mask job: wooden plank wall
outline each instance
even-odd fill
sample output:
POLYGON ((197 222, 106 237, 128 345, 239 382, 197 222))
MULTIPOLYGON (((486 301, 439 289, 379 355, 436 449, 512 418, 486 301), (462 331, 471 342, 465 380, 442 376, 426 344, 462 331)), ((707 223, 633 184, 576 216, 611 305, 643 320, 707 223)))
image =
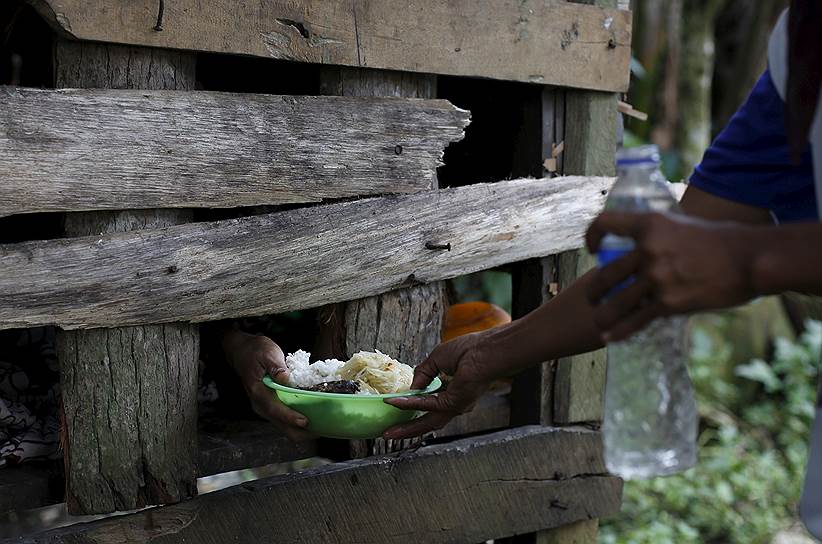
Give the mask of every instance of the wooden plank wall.
POLYGON ((248 0, 177 0, 165 3, 161 22, 157 0, 99 0, 91 4, 83 0, 30 0, 59 31, 77 39, 135 45, 249 55, 305 62, 439 74, 480 77, 601 90, 626 91, 629 81, 631 19, 628 12, 540 0, 417 0, 398 5, 392 0, 303 0, 299 2, 259 2, 248 0))
POLYGON ((355 299, 421 283, 428 283, 520 260, 580 247, 585 227, 599 211, 612 178, 559 178, 548 180, 513 180, 402 196, 367 199, 229 220, 68 239, 0 245, 0 262, 5 272, 0 278, 0 328, 53 324, 74 328, 208 320, 275 313, 355 299), (451 251, 425 248, 428 242, 450 242, 451 251))
POLYGON ((180 542, 254 544, 267 541, 296 543, 379 544, 474 542, 611 515, 618 510, 622 481, 604 474, 601 443, 596 433, 579 428, 557 429, 538 427, 523 427, 395 454, 335 464, 301 473, 262 479, 205 495, 183 503, 58 530, 18 540, 19 544, 41 544, 151 542, 157 544, 180 542))
MULTIPOLYGON (((58 338, 58 356, 61 366, 64 460, 66 471, 66 501, 70 514, 101 513, 139 508, 152 504, 176 502, 196 495, 197 367, 200 331, 192 324, 168 324, 84 331, 62 331, 58 338)), ((64 41, 55 44, 54 57, 57 87, 74 86, 190 90, 194 88, 194 54, 64 41)), ((123 212, 67 214, 65 231, 69 236, 104 235, 134 231, 124 236, 140 237, 142 229, 163 227, 191 220, 189 211, 140 210, 123 212)), ((19 283, 22 277, 13 273, 8 277, 19 283)), ((52 241, 56 245, 74 243, 70 241, 52 241)))
MULTIPOLYGON (((0 197, 0 216, 33 212, 165 208, 226 207, 304 203, 381 194, 411 193, 432 188, 445 146, 461 139, 470 114, 440 100, 358 99, 334 97, 284 96, 232 93, 125 90, 43 90, 0 88, 0 175, 5 185, 0 197)), ((76 78, 62 62, 65 85, 94 84, 76 78)))
MULTIPOLYGON (((334 333, 342 338, 342 353, 334 354, 347 358, 362 350, 371 351, 376 349, 390 354, 402 362, 416 367, 439 342, 445 302, 444 287, 440 281, 423 285, 415 285, 383 294, 341 303, 332 311, 339 312, 340 319, 328 322, 341 330, 334 333)), ((345 67, 324 67, 320 75, 321 91, 328 95, 367 97, 397 97, 430 99, 436 97, 437 80, 435 75, 408 73, 345 67)), ((380 438, 375 441, 352 441, 351 446, 352 456, 363 457, 377 451, 385 451, 386 444, 380 438)), ((435 174, 430 184, 432 189, 439 188, 435 174)))
MULTIPOLYGON (((552 146, 564 142, 564 150, 557 160, 557 171, 565 174, 590 175, 613 175, 616 144, 616 95, 610 93, 547 88, 542 92, 542 157, 550 159, 552 146)), ((515 380, 512 392, 512 424, 568 425, 577 422, 599 422, 602 418, 602 398, 605 374, 605 351, 601 350, 545 363, 539 368, 529 370, 515 380)), ((585 250, 573 250, 550 257, 522 263, 514 272, 514 291, 515 313, 526 313, 552 297, 552 286, 558 293, 595 264, 585 250)), ((596 543, 597 520, 591 520, 570 526, 552 529, 509 539, 510 543, 523 544, 565 542, 596 543)), ((615 0, 594 0, 597 5, 615 7, 615 0)))

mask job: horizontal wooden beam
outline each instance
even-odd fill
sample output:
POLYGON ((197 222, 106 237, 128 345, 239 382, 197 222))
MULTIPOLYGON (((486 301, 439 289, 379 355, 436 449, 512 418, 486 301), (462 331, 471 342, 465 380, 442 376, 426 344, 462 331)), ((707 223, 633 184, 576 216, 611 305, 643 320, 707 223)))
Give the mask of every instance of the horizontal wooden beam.
POLYGON ((237 219, 89 237, 0 245, 0 329, 51 324, 67 328, 92 328, 168 322, 201 321, 277 313, 374 295, 410 285, 445 279, 508 263, 580 247, 584 230, 600 209, 613 178, 570 177, 538 180, 515 180, 406 195, 359 200, 237 219))
POLYGON ((614 514, 619 510, 622 481, 604 474, 600 437, 596 432, 575 428, 524 427, 382 457, 369 458, 256 481, 214 492, 180 504, 56 530, 18 541, 22 544, 85 542, 104 544, 119 542, 145 542, 256 543, 261 542, 393 544, 412 543, 478 542, 614 514))
POLYGON ((90 3, 84 0, 31 0, 58 30, 77 39, 167 48, 209 51, 305 62, 499 79, 612 91, 627 91, 629 79, 631 12, 539 0, 415 0, 398 7, 395 0, 305 0, 285 2, 260 2, 249 0, 177 0, 165 3, 161 27, 158 31, 158 0, 103 0, 90 3))
POLYGON ((411 193, 431 188, 445 147, 463 136, 470 114, 442 100, 253 95, 230 93, 115 90, 38 90, 0 87, 0 180, 0 216, 18 213, 142 208, 223 207, 301 203, 376 194, 411 193))

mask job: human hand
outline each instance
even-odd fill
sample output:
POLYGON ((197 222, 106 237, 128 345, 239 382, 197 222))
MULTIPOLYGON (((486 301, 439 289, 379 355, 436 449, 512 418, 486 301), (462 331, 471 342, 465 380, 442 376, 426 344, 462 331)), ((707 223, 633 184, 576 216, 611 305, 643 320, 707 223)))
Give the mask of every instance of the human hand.
POLYGON ((635 249, 623 257, 596 271, 588 286, 588 299, 594 307, 594 321, 601 331, 605 342, 619 341, 632 335, 657 317, 736 305, 755 297, 750 271, 755 254, 756 238, 752 228, 729 223, 710 222, 678 215, 618 213, 606 212, 593 221, 587 232, 586 243, 590 252, 596 252, 604 235, 608 233, 634 238, 636 244, 635 249), (633 281, 613 295, 609 293, 633 276, 633 281))
POLYGON ((474 333, 458 337, 437 347, 425 361, 416 367, 411 389, 425 389, 440 372, 452 376, 444 391, 430 395, 385 399, 387 403, 402 409, 424 411, 428 413, 410 422, 392 427, 382 435, 387 439, 401 439, 417 436, 443 427, 453 418, 472 409, 477 399, 488 390, 495 377, 485 355, 488 351, 482 346, 486 333, 474 333))
POLYGON ((225 333, 222 343, 227 360, 237 373, 247 393, 253 409, 257 414, 271 422, 293 441, 303 441, 314 437, 303 428, 309 423, 305 416, 285 406, 262 381, 266 373, 277 382, 283 384, 287 384, 287 371, 284 354, 277 344, 269 338, 234 330, 225 333))

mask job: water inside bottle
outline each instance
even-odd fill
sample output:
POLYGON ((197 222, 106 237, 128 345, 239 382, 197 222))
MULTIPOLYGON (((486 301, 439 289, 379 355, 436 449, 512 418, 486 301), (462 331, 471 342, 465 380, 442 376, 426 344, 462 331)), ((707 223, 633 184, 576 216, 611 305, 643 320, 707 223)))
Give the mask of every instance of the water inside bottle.
MULTIPOLYGON (((687 469, 696 463, 696 437, 698 421, 692 384, 687 371, 687 322, 685 318, 678 317, 657 320, 628 340, 609 344, 603 427, 606 465, 610 472, 627 479, 667 475, 687 469)), ((606 201, 605 210, 640 213, 673 211, 678 206, 659 169, 658 151, 652 146, 620 151, 617 165, 618 179, 606 201)), ((634 240, 608 233, 602 240, 597 254, 600 267, 619 259, 634 248, 634 240)), ((616 292, 630 283, 630 278, 615 288, 616 292)))

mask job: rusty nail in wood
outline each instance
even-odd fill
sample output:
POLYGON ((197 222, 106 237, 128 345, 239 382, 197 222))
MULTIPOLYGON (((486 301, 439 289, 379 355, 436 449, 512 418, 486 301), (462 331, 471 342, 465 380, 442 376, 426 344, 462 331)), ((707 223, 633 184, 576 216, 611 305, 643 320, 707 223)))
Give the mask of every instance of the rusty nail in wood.
POLYGON ((153 30, 158 31, 163 31, 164 4, 164 0, 159 0, 158 14, 156 24, 153 30))
POLYGON ((615 49, 617 44, 613 38, 610 38, 608 42, 608 48, 611 49, 615 49))
POLYGON ((425 242, 425 248, 429 250, 444 250, 451 251, 451 244, 449 243, 444 244, 431 242, 425 242))
POLYGON ((402 154, 403 149, 401 145, 396 145, 394 149, 395 154, 398 155, 402 154))

